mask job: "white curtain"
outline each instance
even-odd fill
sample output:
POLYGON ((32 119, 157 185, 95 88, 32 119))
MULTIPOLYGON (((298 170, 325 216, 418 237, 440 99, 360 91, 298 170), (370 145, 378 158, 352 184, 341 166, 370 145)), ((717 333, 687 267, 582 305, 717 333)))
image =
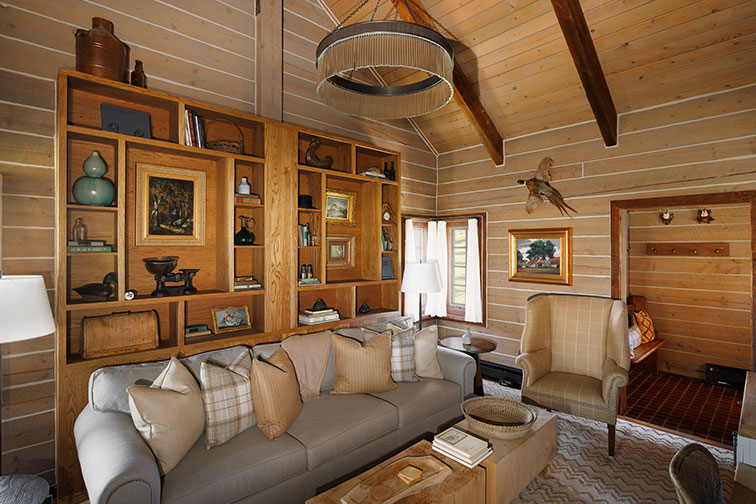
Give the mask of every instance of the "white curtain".
POLYGON ((468 221, 466 263, 465 315, 465 321, 476 323, 482 322, 482 305, 481 282, 479 244, 478 220, 471 217, 468 221))
POLYGON ((427 300, 424 314, 430 316, 443 317, 447 316, 447 292, 448 288, 447 283, 448 251, 447 246, 446 221, 428 222, 428 235, 427 256, 429 262, 436 262, 439 279, 442 289, 440 292, 427 294, 427 300))
MULTIPOLYGON (((414 228, 412 219, 407 219, 405 222, 405 264, 412 262, 417 262, 414 228)), ((404 314, 407 316, 411 316, 413 321, 419 321, 419 303, 418 298, 419 294, 413 293, 404 293, 404 314)))

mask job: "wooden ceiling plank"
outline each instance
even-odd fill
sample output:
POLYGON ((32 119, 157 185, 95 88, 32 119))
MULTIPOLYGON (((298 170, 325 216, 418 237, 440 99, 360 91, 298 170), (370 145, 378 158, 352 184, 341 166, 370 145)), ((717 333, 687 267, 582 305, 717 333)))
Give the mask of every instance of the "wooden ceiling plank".
MULTIPOLYGON (((503 146, 503 139, 495 124, 482 104, 477 94, 459 65, 455 63, 453 73, 454 98, 458 106, 470 123, 474 127, 487 151, 496 165, 502 165, 504 161, 503 146)), ((392 0, 404 21, 435 27, 435 24, 419 0, 392 0), (411 10, 406 6, 410 6, 411 10)))
POLYGON ((579 0, 552 0, 552 4, 577 70, 583 84, 584 89, 607 147, 617 145, 617 113, 586 21, 579 0))

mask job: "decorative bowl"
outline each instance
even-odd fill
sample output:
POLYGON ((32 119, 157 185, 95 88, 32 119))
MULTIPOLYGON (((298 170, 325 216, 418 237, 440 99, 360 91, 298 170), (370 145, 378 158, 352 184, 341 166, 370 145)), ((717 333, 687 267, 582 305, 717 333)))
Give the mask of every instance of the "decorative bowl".
POLYGON ((178 256, 161 256, 157 257, 143 258, 146 270, 154 275, 164 276, 172 272, 175 268, 179 259, 178 256))

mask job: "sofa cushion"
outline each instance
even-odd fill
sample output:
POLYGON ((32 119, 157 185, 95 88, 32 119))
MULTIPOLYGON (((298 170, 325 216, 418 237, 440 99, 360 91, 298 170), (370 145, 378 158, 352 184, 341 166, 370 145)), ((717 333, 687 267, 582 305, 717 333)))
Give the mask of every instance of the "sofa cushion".
POLYGON ((362 343, 336 334, 332 334, 334 360, 338 378, 335 380, 333 394, 346 394, 376 392, 393 389, 396 385, 391 378, 391 333, 387 331, 362 343))
MULTIPOLYGON (((96 411, 115 411, 130 414, 128 395, 125 390, 131 385, 140 384, 149 385, 166 367, 169 360, 162 361, 104 367, 96 370, 90 375, 88 392, 89 396, 89 402, 96 411)), ((230 364, 247 346, 238 345, 233 347, 201 353, 180 360, 189 370, 199 383, 201 362, 209 360, 223 366, 230 364)))
POLYGON ((293 438, 285 434, 273 440, 268 440, 258 428, 253 427, 238 435, 230 442, 217 446, 210 450, 206 450, 204 436, 194 445, 179 464, 164 478, 161 504, 181 503, 186 504, 202 504, 214 502, 235 502, 305 471, 307 467, 307 459, 304 446, 293 438))
POLYGON ((203 362, 201 366, 201 388, 205 410, 206 424, 205 440, 207 449, 222 444, 256 424, 256 420, 252 398, 251 381, 252 360, 250 350, 244 349, 234 361, 225 368, 209 362, 203 362))
POLYGON ((312 469, 330 460, 341 456, 398 428, 399 422, 398 410, 390 403, 365 394, 333 395, 323 392, 319 400, 306 402, 296 420, 289 426, 287 433, 303 444, 307 451, 308 468, 312 469))
POLYGON ((256 359, 252 366, 252 396, 256 411, 258 428, 270 439, 282 435, 301 410, 302 404, 295 369, 284 349, 279 347, 267 361, 256 359))
POLYGON ((205 426, 205 418, 201 391, 193 376, 179 360, 174 357, 151 386, 133 385, 127 389, 132 419, 136 428, 154 453, 161 474, 166 474, 177 465, 185 454, 202 434, 205 426))
POLYGON ((424 378, 420 381, 400 383, 396 389, 383 392, 369 394, 375 397, 388 402, 398 409, 399 419, 399 428, 410 426, 431 415, 446 408, 459 404, 460 394, 460 386, 456 383, 442 379, 424 378))

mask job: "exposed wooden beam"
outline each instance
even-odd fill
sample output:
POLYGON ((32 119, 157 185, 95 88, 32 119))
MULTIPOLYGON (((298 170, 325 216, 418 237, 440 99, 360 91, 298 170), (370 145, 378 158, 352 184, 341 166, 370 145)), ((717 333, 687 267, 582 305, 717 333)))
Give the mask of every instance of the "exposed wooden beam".
POLYGON ((557 18, 580 77, 587 97, 597 122, 606 146, 612 146, 617 144, 617 115, 615 107, 581 6, 579 0, 551 0, 557 18))
MULTIPOLYGON (((503 139, 495 124, 485 109, 469 80, 455 60, 453 72, 454 99, 461 110, 478 134, 485 148, 496 165, 500 165, 504 163, 503 146, 503 139)), ((437 29, 432 19, 419 0, 392 0, 400 15, 404 21, 428 26, 437 29)))
POLYGON ((283 0, 267 0, 263 2, 258 0, 256 7, 256 20, 257 24, 256 35, 256 81, 255 114, 272 120, 283 121, 283 111, 283 0))

